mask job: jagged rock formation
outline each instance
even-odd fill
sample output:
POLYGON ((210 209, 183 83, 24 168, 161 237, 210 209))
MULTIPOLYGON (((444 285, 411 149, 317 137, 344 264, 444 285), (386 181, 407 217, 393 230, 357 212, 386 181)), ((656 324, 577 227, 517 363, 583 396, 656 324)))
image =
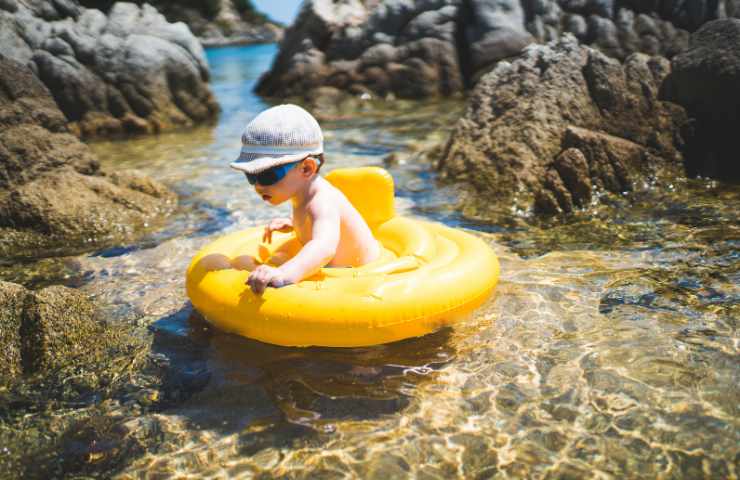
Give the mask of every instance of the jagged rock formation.
POLYGON ((393 94, 397 96, 415 98, 458 93, 469 87, 497 61, 518 54, 524 46, 533 41, 550 41, 568 33, 614 57, 622 59, 635 52, 671 57, 686 48, 689 32, 708 20, 728 15, 740 15, 736 0, 657 1, 569 0, 418 0, 312 0, 306 2, 294 25, 286 32, 280 52, 271 69, 261 80, 257 88, 259 93, 270 96, 308 95, 319 86, 329 86, 355 93, 393 94))
POLYGON ((161 184, 133 172, 116 172, 108 175, 100 170, 99 164, 86 145, 69 133, 66 120, 46 88, 27 67, 0 55, 0 257, 41 257, 56 253, 71 253, 95 248, 107 242, 129 237, 137 231, 172 211, 176 204, 176 195, 161 184))
POLYGON ((201 45, 184 24, 170 24, 152 7, 120 2, 114 5, 107 17, 100 10, 83 8, 73 0, 44 1, 40 0, 3 0, 0 4, 0 42, 5 46, 2 53, 30 67, 48 88, 69 122, 71 130, 79 136, 88 137, 124 133, 150 133, 210 120, 218 114, 218 105, 208 86, 208 66, 201 45))
POLYGON ((672 71, 663 85, 663 96, 667 99, 683 105, 692 118, 694 134, 686 146, 685 153, 687 172, 691 175, 701 175, 727 180, 740 181, 740 164, 737 134, 740 130, 740 19, 726 19, 709 22, 692 35, 689 49, 675 57, 672 62, 672 71))
MULTIPOLYGON (((197 37, 204 46, 219 46, 236 44, 271 43, 280 41, 283 34, 283 28, 271 22, 263 15, 258 12, 251 0, 151 0, 146 2, 142 0, 134 0, 138 4, 148 3, 159 11, 171 22, 184 22, 197 37)), ((115 0, 81 0, 81 4, 91 8, 97 8, 107 12, 113 4, 115 0)))
POLYGON ((497 213, 510 214, 512 209, 533 210, 545 213, 567 212, 589 204, 598 192, 622 193, 636 188, 664 174, 672 178, 681 171, 682 128, 687 124, 686 114, 680 106, 657 100, 657 92, 670 67, 668 59, 633 53, 623 64, 590 47, 581 46, 573 36, 545 45, 532 45, 513 63, 502 62, 482 78, 472 93, 465 115, 459 120, 450 137, 438 166, 442 178, 459 182, 469 190, 475 210, 494 218, 497 213))

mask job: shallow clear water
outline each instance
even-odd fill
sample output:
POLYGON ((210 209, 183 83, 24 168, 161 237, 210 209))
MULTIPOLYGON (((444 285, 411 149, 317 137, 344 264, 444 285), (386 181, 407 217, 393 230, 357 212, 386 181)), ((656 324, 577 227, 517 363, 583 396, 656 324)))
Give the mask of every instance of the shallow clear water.
MULTIPOLYGON (((185 400, 128 421, 134 432, 147 432, 144 448, 113 471, 125 478, 260 476, 294 478, 453 478, 594 477, 737 478, 740 459, 738 321, 740 310, 740 189, 705 181, 680 181, 670 192, 643 192, 576 217, 561 225, 540 224, 510 229, 466 219, 456 211, 456 190, 436 184, 428 165, 415 159, 419 149, 442 141, 463 107, 462 103, 363 103, 357 109, 320 117, 327 140, 328 167, 379 165, 394 151, 401 160, 389 168, 397 183, 399 211, 471 229, 491 244, 501 258, 502 280, 494 296, 471 318, 455 328, 396 344, 362 349, 295 349, 275 347, 209 330, 193 313, 184 294, 184 271, 196 249, 219 236, 287 213, 287 207, 267 207, 227 163, 238 153, 243 124, 268 105, 251 92, 258 75, 268 67, 276 48, 271 45, 208 50, 213 88, 224 110, 218 125, 153 137, 92 145, 106 168, 136 168, 172 186, 182 196, 181 207, 164 229, 132 245, 113 247, 92 255, 46 261, 38 264, 93 296, 116 321, 149 326, 155 349, 187 378, 185 400)), ((28 269, 17 275, 33 285, 39 275, 28 269)))

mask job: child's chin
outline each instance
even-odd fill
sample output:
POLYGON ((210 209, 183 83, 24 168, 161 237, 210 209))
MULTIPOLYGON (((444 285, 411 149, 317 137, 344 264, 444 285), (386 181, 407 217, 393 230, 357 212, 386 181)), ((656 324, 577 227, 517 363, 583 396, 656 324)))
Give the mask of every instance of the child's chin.
POLYGON ((280 204, 284 202, 284 199, 277 198, 275 197, 270 196, 268 197, 263 197, 263 200, 268 203, 275 206, 280 204))

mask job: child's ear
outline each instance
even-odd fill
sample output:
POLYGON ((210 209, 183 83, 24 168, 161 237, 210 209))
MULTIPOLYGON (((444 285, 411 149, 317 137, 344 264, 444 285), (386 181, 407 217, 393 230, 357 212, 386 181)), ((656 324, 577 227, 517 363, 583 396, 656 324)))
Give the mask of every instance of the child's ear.
POLYGON ((318 165, 314 157, 307 157, 302 161, 301 168, 301 173, 305 176, 310 176, 318 172, 318 165))

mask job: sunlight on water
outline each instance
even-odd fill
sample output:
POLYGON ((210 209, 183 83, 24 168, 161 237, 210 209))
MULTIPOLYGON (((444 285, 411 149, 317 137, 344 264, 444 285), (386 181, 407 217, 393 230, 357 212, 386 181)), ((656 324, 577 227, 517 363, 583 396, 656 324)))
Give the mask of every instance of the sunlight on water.
POLYGON ((705 182, 685 182, 681 191, 647 195, 609 217, 585 215, 563 225, 508 229, 467 220, 455 212, 455 188, 437 186, 427 164, 412 160, 416 150, 442 141, 463 107, 462 103, 376 106, 336 120, 322 122, 327 140, 328 168, 382 164, 389 153, 400 152, 401 161, 389 167, 397 183, 399 212, 471 228, 491 244, 501 258, 502 278, 495 295, 473 317, 453 329, 391 345, 354 349, 295 349, 270 346, 209 330, 191 310, 184 293, 184 272, 195 251, 222 234, 262 223, 289 210, 266 207, 228 162, 238 154, 240 131, 248 120, 269 105, 250 92, 257 78, 270 65, 275 45, 209 50, 213 88, 224 110, 217 126, 147 138, 94 144, 93 148, 106 168, 136 168, 167 183, 181 195, 181 207, 165 229, 135 244, 66 260, 77 273, 77 281, 116 321, 150 325, 155 350, 188 376, 181 402, 124 423, 146 447, 117 472, 123 478, 279 477, 284 478, 701 478, 737 478, 740 453, 737 320, 740 312, 740 228, 737 222, 740 192, 705 182))

